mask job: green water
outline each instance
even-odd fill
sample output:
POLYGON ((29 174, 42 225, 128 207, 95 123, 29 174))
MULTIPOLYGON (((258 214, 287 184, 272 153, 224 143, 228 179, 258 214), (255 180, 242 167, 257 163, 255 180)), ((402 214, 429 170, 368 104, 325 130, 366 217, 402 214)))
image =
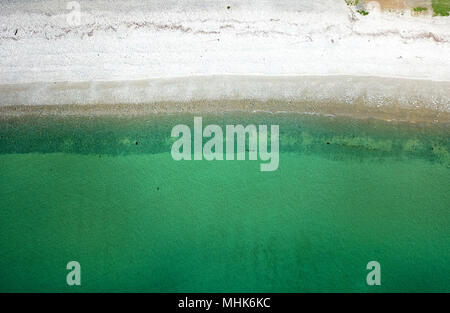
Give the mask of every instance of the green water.
POLYGON ((146 292, 408 292, 432 291, 449 292, 450 240, 450 163, 448 127, 390 123, 306 116, 253 114, 249 115, 204 115, 203 124, 280 124, 280 161, 278 171, 259 172, 259 161, 174 161, 171 157, 171 128, 179 123, 192 125, 192 115, 130 118, 1 118, 0 124, 0 291, 57 292, 121 291, 146 292), (82 286, 68 286, 66 265, 71 259, 81 263, 82 286), (366 285, 367 263, 373 259, 381 264, 381 286, 366 285))

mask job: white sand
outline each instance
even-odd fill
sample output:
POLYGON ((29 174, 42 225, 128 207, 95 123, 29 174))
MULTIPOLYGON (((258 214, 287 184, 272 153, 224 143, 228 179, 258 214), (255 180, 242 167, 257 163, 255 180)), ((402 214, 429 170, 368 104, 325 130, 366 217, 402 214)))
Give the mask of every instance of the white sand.
MULTIPOLYGON (((281 0, 245 1, 191 0, 125 1, 80 1, 81 25, 75 26, 68 25, 66 1, 52 0, 39 2, 20 0, 0 2, 0 105, 28 104, 73 103, 87 104, 107 101, 138 103, 161 99, 182 100, 239 96, 245 98, 277 97, 304 98, 303 91, 318 87, 316 79, 308 86, 308 76, 385 77, 443 83, 407 83, 411 86, 402 91, 402 84, 386 85, 380 80, 371 99, 381 98, 406 97, 405 103, 414 106, 418 96, 422 97, 420 103, 429 96, 430 102, 424 105, 449 112, 450 76, 450 17, 413 16, 409 13, 381 13, 375 7, 368 16, 363 16, 340 0, 281 0), (235 77, 242 75, 253 77, 274 77, 276 83, 250 86, 241 82, 221 79, 230 76, 235 77), (168 82, 164 88, 148 90, 145 82, 135 91, 126 86, 141 84, 133 80, 154 82, 164 78, 157 84, 168 82), (210 90, 205 89, 204 83, 192 83, 191 76, 207 77, 214 74, 210 90), (107 92, 96 87, 105 85, 98 82, 121 82, 121 87, 107 92), (277 83, 279 76, 298 77, 301 85, 277 83), (72 92, 81 86, 84 92, 72 92), (56 81, 58 87, 51 88, 56 81)), ((317 90, 317 97, 333 97, 337 89, 342 101, 366 94, 371 86, 342 84, 317 90)))

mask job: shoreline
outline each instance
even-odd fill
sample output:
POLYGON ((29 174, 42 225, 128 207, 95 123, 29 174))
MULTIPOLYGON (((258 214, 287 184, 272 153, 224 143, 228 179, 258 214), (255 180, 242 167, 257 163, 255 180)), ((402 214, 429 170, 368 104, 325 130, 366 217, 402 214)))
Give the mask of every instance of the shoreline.
POLYGON ((163 114, 167 115, 178 114, 214 114, 218 115, 231 113, 256 114, 261 113, 279 115, 287 114, 294 115, 313 115, 334 118, 338 117, 363 120, 373 119, 388 122, 404 122, 413 124, 418 123, 446 126, 450 126, 450 113, 423 109, 416 109, 376 110, 368 108, 348 108, 339 112, 326 111, 327 106, 310 105, 313 110, 308 110, 308 105, 304 103, 292 103, 280 110, 273 110, 272 105, 283 106, 282 102, 272 101, 262 102, 250 100, 231 101, 225 103, 218 101, 189 102, 182 105, 172 102, 163 102, 150 104, 114 105, 59 105, 37 106, 10 106, 0 107, 0 123, 2 119, 28 117, 49 117, 53 116, 66 117, 136 117, 163 114))
POLYGON ((377 77, 331 76, 267 76, 245 75, 217 75, 215 76, 198 76, 130 81, 92 82, 61 82, 0 85, 0 114, 4 116, 37 115, 118 115, 139 115, 163 113, 197 113, 252 112, 313 114, 414 122, 450 123, 450 82, 439 82, 427 80, 377 77))

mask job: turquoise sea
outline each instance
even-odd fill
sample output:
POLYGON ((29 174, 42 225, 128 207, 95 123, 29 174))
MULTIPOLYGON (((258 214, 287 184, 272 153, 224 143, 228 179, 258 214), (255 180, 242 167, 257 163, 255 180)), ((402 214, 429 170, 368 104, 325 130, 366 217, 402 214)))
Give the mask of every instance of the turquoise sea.
POLYGON ((260 172, 260 161, 174 161, 171 156, 171 128, 178 124, 192 125, 194 115, 185 114, 136 117, 0 117, 0 292, 301 292, 450 292, 450 149, 448 125, 427 125, 288 114, 203 114, 203 124, 280 125, 280 158, 278 171, 260 172), (81 286, 68 286, 66 264, 74 259, 81 264, 81 286), (367 286, 367 263, 374 260, 381 264, 381 286, 367 286))

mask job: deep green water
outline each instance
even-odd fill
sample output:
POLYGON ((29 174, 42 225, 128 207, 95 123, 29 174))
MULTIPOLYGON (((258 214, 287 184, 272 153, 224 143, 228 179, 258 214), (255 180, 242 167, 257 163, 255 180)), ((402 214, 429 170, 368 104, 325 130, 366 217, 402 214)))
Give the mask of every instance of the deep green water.
POLYGON ((280 124, 280 165, 276 172, 259 172, 260 161, 173 161, 170 154, 172 127, 180 123, 192 125, 193 116, 159 116, 135 118, 0 118, 0 291, 76 292, 81 291, 192 292, 321 292, 329 291, 388 292, 450 291, 450 193, 450 146, 447 126, 428 126, 307 116, 254 114, 250 115, 204 115, 203 124, 280 124), (81 264, 82 286, 72 287, 66 285, 66 263, 74 259, 81 264), (381 264, 381 286, 368 286, 366 264, 374 259, 381 264))

